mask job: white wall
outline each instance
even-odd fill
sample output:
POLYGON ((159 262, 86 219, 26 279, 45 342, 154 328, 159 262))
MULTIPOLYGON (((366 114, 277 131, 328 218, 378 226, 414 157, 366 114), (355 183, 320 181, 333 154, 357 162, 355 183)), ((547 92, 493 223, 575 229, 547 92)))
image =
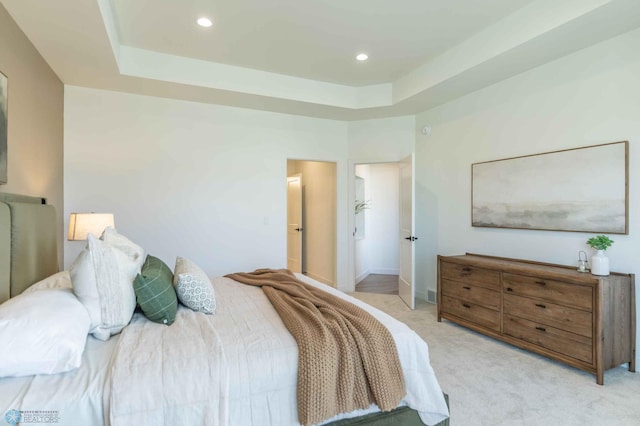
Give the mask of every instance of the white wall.
POLYGON ((391 162, 400 160, 413 152, 415 139, 414 129, 415 125, 415 116, 407 116, 368 120, 356 121, 348 123, 348 137, 349 141, 348 154, 349 159, 359 163, 391 162))
MULTIPOLYGON (((286 267, 286 190, 287 158, 337 161, 337 207, 337 273, 339 282, 346 282, 347 188, 347 123, 318 119, 67 86, 65 93, 65 143, 64 162, 65 218, 71 212, 114 212, 117 229, 165 261, 172 269, 177 255, 193 259, 211 276, 263 267, 286 267)), ((69 266, 82 247, 82 242, 65 242, 65 265, 69 266)))
MULTIPOLYGON (((471 163, 624 140, 629 140, 629 235, 612 235, 616 243, 608 251, 613 271, 640 274, 640 237, 639 233, 640 201, 637 192, 640 182, 640 31, 636 30, 571 55, 418 115, 416 119, 416 170, 418 209, 418 235, 430 235, 434 239, 418 241, 417 264, 423 268, 424 282, 417 283, 424 288, 436 289, 436 254, 450 255, 471 252, 571 265, 576 263, 579 250, 591 251, 584 242, 593 234, 541 231, 477 228, 471 227, 471 163), (418 129, 427 124, 433 128, 428 138, 421 135, 418 129)), ((597 169, 593 178, 597 180, 597 169)))
POLYGON ((366 234, 365 239, 368 249, 369 269, 371 273, 380 274, 399 274, 399 167, 398 163, 370 164, 369 180, 365 184, 370 190, 370 207, 367 211, 366 234))
MULTIPOLYGON (((348 198, 352 206, 355 199, 355 168, 357 164, 391 162, 399 161, 414 152, 415 134, 415 116, 404 116, 380 119, 356 121, 348 123, 348 135, 349 145, 348 149, 349 167, 348 173, 349 193, 348 198)), ((346 287, 351 291, 355 288, 356 266, 355 250, 358 243, 350 232, 348 241, 349 269, 348 276, 351 280, 346 287)), ((350 213, 348 226, 349 230, 354 230, 354 215, 350 213)), ((418 297, 424 298, 427 296, 418 293, 418 297)))
MULTIPOLYGON (((366 209, 358 214, 362 216, 363 229, 361 235, 364 237, 355 239, 354 263, 355 269, 355 282, 356 284, 366 278, 370 273, 369 246, 366 233, 366 229, 369 219, 370 210, 366 209)), ((361 200, 358 196, 354 197, 360 201, 370 200, 371 196, 371 188, 369 184, 370 180, 370 165, 366 164, 359 164, 355 166, 355 175, 363 179, 364 195, 361 200)), ((354 222, 354 227, 357 226, 354 222)))

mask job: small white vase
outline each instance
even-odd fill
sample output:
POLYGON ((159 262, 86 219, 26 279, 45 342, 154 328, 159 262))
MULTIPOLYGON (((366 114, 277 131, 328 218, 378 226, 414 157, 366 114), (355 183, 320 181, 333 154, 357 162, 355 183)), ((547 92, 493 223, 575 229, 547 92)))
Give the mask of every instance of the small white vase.
POLYGON ((609 262, 609 258, 605 255, 604 250, 597 250, 597 254, 591 257, 591 272, 593 275, 604 276, 609 276, 610 274, 609 262))

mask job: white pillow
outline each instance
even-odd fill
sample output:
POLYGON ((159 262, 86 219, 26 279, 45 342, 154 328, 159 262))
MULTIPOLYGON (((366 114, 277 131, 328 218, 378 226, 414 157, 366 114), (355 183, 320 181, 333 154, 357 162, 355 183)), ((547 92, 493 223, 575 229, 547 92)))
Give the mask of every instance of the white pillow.
POLYGON ((2 354, 0 358, 0 377, 10 377, 40 374, 53 374, 72 370, 80 366, 90 324, 90 320, 86 310, 69 289, 35 291, 19 295, 0 305, 0 342, 2 342, 2 354))
POLYGON ((181 303, 187 307, 197 312, 202 312, 208 314, 215 314, 216 302, 213 286, 204 271, 191 261, 177 256, 174 274, 174 284, 177 296, 181 303))
POLYGON ((138 268, 140 270, 146 258, 145 252, 143 248, 133 242, 123 235, 119 233, 112 227, 107 227, 103 232, 100 239, 109 245, 118 249, 123 252, 139 265, 138 268))
POLYGON ((75 260, 70 269, 70 275, 74 292, 87 310, 91 319, 91 326, 90 331, 97 339, 108 340, 110 336, 119 333, 130 321, 135 308, 136 302, 133 286, 133 281, 140 269, 136 260, 132 259, 123 252, 97 239, 92 235, 88 235, 87 246, 75 260))
POLYGON ((52 289, 72 289, 72 286, 69 271, 65 270, 52 275, 36 283, 24 290, 22 294, 26 294, 34 291, 52 289))

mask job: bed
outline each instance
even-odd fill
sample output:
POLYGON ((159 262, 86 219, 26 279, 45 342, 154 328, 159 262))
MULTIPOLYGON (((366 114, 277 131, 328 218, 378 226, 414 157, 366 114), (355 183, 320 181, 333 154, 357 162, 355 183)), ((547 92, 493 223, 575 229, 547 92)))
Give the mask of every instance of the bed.
MULTIPOLYGON (((297 425, 296 386, 298 347, 261 288, 244 285, 223 276, 211 280, 215 293, 217 308, 215 315, 205 315, 180 306, 171 327, 154 324, 137 311, 123 330, 104 341, 87 336, 79 367, 61 373, 0 377, 0 416, 9 424, 16 424, 21 415, 22 424, 47 421, 62 425, 89 424, 170 424, 297 425)), ((55 210, 38 198, 0 194, 0 271, 0 302, 23 293, 44 297, 72 297, 71 281, 68 272, 57 273, 55 222, 55 210)), ((299 274, 300 280, 362 307, 382 323, 391 333, 397 347, 407 391, 397 409, 382 413, 374 406, 327 418, 321 424, 341 425, 428 424, 448 425, 448 406, 429 363, 427 344, 405 325, 371 306, 299 274)))

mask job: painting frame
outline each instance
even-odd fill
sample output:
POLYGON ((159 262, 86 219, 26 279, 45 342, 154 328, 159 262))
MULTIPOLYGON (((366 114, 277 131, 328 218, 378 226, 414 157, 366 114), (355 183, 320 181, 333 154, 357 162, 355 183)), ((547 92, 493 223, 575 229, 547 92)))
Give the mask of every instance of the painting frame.
POLYGON ((471 164, 471 227, 518 229, 629 235, 628 153, 629 141, 615 142, 475 163, 471 164))
POLYGON ((8 180, 8 78, 0 69, 0 184, 6 184, 8 180))

